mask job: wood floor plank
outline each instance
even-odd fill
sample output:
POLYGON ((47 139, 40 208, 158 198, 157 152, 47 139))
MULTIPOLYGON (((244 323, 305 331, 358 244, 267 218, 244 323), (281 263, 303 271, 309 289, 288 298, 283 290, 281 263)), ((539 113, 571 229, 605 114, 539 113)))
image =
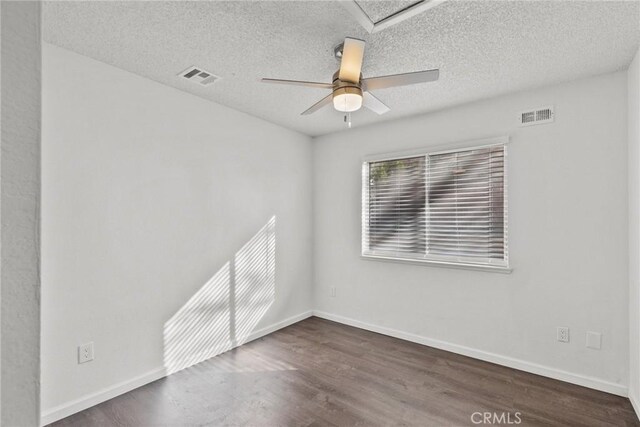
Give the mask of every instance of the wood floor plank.
POLYGON ((640 426, 639 421, 627 399, 436 349, 312 317, 206 361, 52 424, 57 427, 96 426, 352 426, 473 426, 472 414, 487 412, 515 420, 516 411, 525 426, 640 426))

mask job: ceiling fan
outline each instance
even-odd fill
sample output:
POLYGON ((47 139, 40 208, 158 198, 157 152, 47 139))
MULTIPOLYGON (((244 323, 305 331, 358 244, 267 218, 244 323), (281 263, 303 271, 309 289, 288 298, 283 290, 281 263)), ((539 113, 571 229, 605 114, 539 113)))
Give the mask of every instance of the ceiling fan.
POLYGON ((361 72, 364 55, 365 41, 353 38, 345 38, 344 43, 337 46, 334 51, 336 57, 341 60, 340 69, 334 74, 332 83, 327 83, 263 78, 262 82, 268 83, 285 84, 327 89, 333 92, 300 114, 309 115, 332 103, 335 109, 350 116, 350 113, 358 110, 363 106, 378 114, 384 114, 391 109, 369 91, 433 81, 437 80, 439 76, 439 69, 437 69, 376 77, 363 78, 361 72))

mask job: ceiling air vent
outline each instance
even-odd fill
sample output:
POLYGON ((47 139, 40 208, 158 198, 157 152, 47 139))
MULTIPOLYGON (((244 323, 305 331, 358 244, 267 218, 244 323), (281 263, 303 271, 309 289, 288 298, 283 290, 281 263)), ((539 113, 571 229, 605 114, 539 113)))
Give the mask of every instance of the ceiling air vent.
POLYGON ((526 111, 520 113, 519 119, 521 126, 528 126, 540 124, 549 123, 554 121, 554 106, 548 106, 526 111))
POLYGON ((199 67, 192 66, 178 74, 179 76, 198 84, 202 86, 207 86, 213 83, 221 78, 199 67))

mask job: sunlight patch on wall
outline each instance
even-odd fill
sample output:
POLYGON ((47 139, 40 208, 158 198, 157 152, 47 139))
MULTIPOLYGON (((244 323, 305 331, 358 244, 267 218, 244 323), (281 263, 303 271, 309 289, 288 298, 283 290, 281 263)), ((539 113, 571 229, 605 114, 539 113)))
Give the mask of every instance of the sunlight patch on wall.
POLYGON ((164 324, 164 366, 170 374, 203 361, 244 343, 272 304, 275 298, 275 252, 276 248, 275 229, 275 216, 273 216, 237 253, 164 324))
POLYGON ((237 252, 234 261, 236 282, 235 287, 235 328, 236 336, 231 338, 237 340, 237 344, 241 344, 253 330, 258 321, 266 312, 274 300, 275 278, 275 236, 274 232, 275 218, 274 216, 265 227, 257 234, 241 249, 237 252))

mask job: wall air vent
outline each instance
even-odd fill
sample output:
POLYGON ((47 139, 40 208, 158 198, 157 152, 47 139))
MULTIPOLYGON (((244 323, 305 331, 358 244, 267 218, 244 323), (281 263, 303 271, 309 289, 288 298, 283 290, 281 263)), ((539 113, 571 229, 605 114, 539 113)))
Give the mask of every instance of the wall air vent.
POLYGON ((198 84, 202 86, 207 86, 211 84, 220 79, 220 77, 213 74, 198 67, 193 66, 188 68, 177 75, 198 84))
POLYGON ((554 121, 554 106, 548 106, 526 111, 520 113, 519 119, 521 126, 528 126, 540 124, 549 123, 554 121))

